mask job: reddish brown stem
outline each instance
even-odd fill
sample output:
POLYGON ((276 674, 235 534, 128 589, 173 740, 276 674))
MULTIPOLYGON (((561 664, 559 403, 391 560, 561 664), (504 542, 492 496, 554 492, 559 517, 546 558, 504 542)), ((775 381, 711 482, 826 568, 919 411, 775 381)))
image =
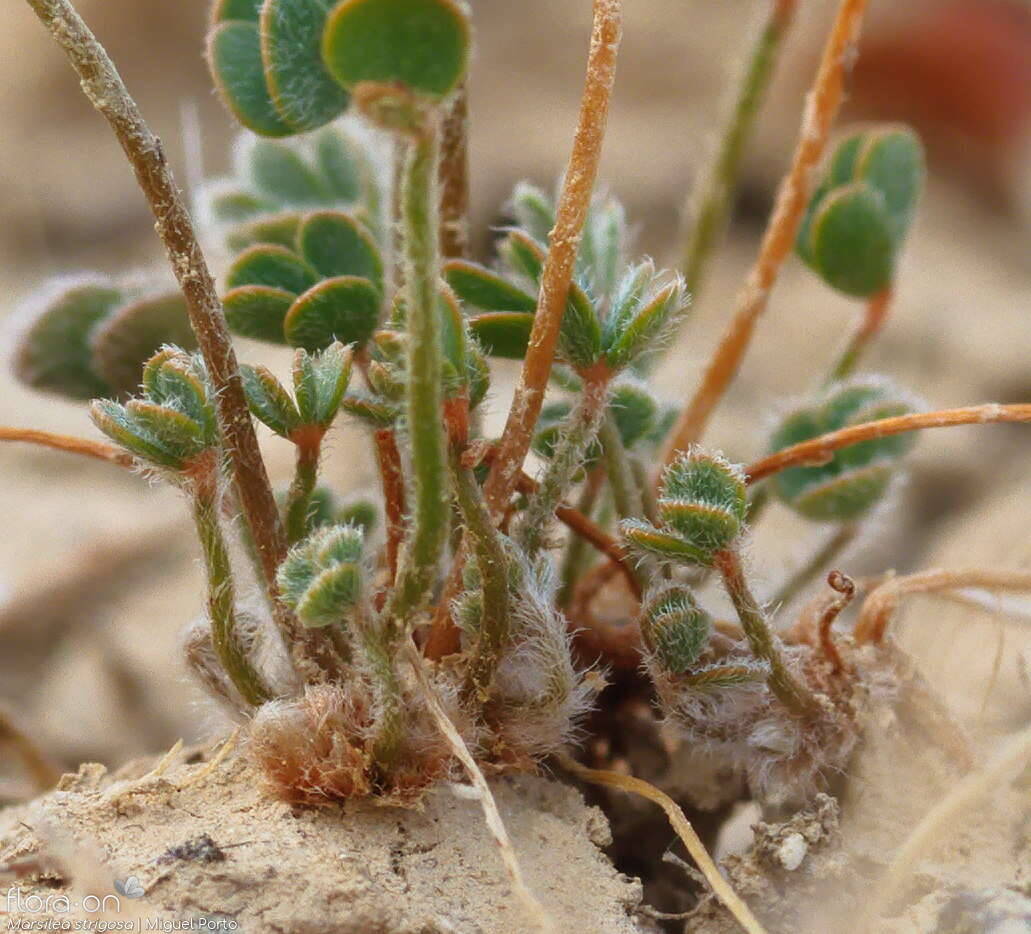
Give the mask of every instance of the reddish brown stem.
POLYGON ((8 427, 0 427, 0 441, 24 442, 89 457, 111 463, 123 467, 132 467, 137 463, 131 455, 111 445, 101 442, 37 430, 8 427))
POLYGON ((856 588, 854 581, 846 575, 838 571, 833 571, 828 575, 827 584, 839 595, 823 610, 817 625, 820 646, 825 656, 830 662, 835 673, 840 672, 843 668, 843 662, 831 632, 833 624, 844 608, 848 606, 855 596, 856 588))
POLYGON ((586 80, 572 151, 556 213, 556 220, 542 274, 538 304, 520 379, 500 443, 499 452, 485 487, 487 505, 495 519, 499 519, 515 487, 531 442, 533 430, 541 410, 565 310, 581 234, 588 212, 600 158, 622 30, 621 0, 594 0, 594 17, 586 80))
POLYGON ((404 532, 405 492, 401 459, 394 430, 390 428, 376 430, 374 437, 377 461, 382 483, 386 524, 386 555, 390 585, 394 581, 397 569, 398 553, 404 532))
POLYGON ((992 403, 983 405, 921 413, 913 413, 864 423, 839 430, 796 444, 758 460, 745 468, 747 483, 755 483, 790 467, 821 465, 830 461, 836 450, 865 441, 917 430, 974 424, 1031 422, 1031 403, 1006 405, 992 403))
POLYGON ((681 452, 700 439, 713 412, 735 377, 750 343, 756 325, 765 309, 782 265, 792 248, 810 192, 812 171, 822 157, 842 99, 844 76, 865 12, 868 0, 842 0, 822 55, 821 62, 804 113, 799 138, 790 169, 780 184, 773 211, 756 260, 738 300, 734 315, 705 371, 701 383, 680 417, 670 437, 663 461, 668 465, 681 452))

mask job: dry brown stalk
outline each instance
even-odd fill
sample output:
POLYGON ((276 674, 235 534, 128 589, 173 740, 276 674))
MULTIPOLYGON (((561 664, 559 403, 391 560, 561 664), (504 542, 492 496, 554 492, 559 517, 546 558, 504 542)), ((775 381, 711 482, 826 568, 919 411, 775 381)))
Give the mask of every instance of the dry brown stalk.
POLYGON ((792 248, 810 192, 810 176, 823 154, 842 100, 844 77, 867 5, 867 0, 842 0, 825 46, 814 84, 809 94, 793 161, 778 190, 773 211, 754 265, 738 298, 735 313, 707 367, 700 385, 681 415, 670 437, 663 461, 668 464, 681 452, 700 439, 713 412, 736 375, 749 345, 756 325, 766 306, 782 265, 792 248))
POLYGON ((747 483, 755 483, 790 467, 820 465, 829 462, 836 450, 861 442, 917 430, 974 424, 1031 422, 1031 403, 1005 405, 991 403, 982 405, 920 413, 914 413, 868 422, 831 432, 791 446, 754 462, 745 468, 747 483))
POLYGON ((933 569, 909 575, 889 578, 874 589, 865 599, 855 629, 855 637, 858 644, 882 641, 887 626, 897 610, 901 597, 905 595, 963 588, 980 588, 994 591, 1031 592, 1031 570, 1000 571, 987 569, 967 569, 949 570, 933 569))
POLYGON ((542 405, 555 354, 561 323, 565 310, 581 234, 589 209, 600 158, 622 29, 621 0, 594 0, 594 16, 586 79, 572 151, 556 212, 556 220, 542 274, 538 304, 520 379, 500 442, 498 454, 485 486, 487 505, 497 521, 516 486, 542 405))

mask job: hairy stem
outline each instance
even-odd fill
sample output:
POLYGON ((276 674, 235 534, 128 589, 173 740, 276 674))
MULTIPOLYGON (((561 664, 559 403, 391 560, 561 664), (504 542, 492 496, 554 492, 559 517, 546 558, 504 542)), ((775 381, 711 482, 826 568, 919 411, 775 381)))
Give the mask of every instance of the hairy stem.
POLYGON ((773 211, 756 260, 738 300, 734 314, 703 375, 701 383, 680 417, 672 433, 664 458, 667 465, 680 453, 700 439, 713 412, 735 377, 750 343, 756 324, 768 305, 769 297, 783 263, 792 248, 810 192, 812 171, 822 157, 843 96, 844 74, 857 38, 868 0, 842 0, 825 47, 813 87, 808 97, 799 138, 790 169, 779 186, 773 211))
POLYGON ((604 420, 609 392, 609 379, 607 375, 585 381, 583 390, 572 410, 562 424, 558 442, 541 477, 522 517, 515 539, 529 557, 533 557, 543 545, 557 508, 565 491, 569 488, 576 473, 582 466, 604 420))
POLYGON ((461 451, 453 446, 451 456, 451 467, 456 499, 465 527, 465 541, 469 543, 479 572, 482 597, 481 630, 468 671, 467 684, 481 701, 487 701, 496 663, 510 638, 510 616, 507 559, 498 534, 493 523, 472 470, 461 463, 461 451))
POLYGON ((619 518, 640 518, 644 513, 643 498, 618 428, 611 413, 606 413, 599 430, 598 437, 604 456, 608 484, 612 493, 614 505, 619 518))
POLYGON ((389 427, 377 430, 374 434, 376 457, 382 483, 386 526, 386 557, 390 583, 394 582, 396 575, 399 549, 404 533, 405 497, 404 480, 401 459, 397 444, 395 431, 389 427))
POLYGON ((295 474, 288 492, 285 513, 288 545, 294 545, 306 536, 311 503, 311 497, 316 485, 321 448, 321 441, 313 443, 297 444, 295 474))
POLYGON ((550 236, 550 245, 543 269, 536 313, 520 378, 502 436, 498 453, 485 487, 486 502, 496 520, 500 517, 516 484, 532 440, 533 430, 540 413, 555 354, 582 231, 588 212, 600 158, 622 30, 621 0, 594 0, 594 17, 586 80, 573 146, 556 212, 556 222, 550 236))
POLYGON ((435 128, 428 127, 409 142, 401 196, 403 222, 408 341, 406 400, 407 426, 411 454, 413 497, 411 530, 401 555, 395 588, 386 606, 393 626, 410 617, 427 601, 447 537, 450 498, 448 490, 444 427, 442 421, 442 355, 437 297, 438 269, 438 231, 436 199, 437 144, 435 128))
POLYGON ((879 334, 889 314, 892 297, 892 292, 890 288, 882 291, 869 299, 859 322, 829 373, 826 384, 845 379, 854 372, 866 350, 879 334))
POLYGON ((360 607, 354 617, 363 654, 369 666, 373 681, 377 704, 376 733, 372 743, 373 757, 385 783, 389 778, 390 773, 397 762, 405 732, 406 716, 402 685, 397 666, 398 641, 392 633, 380 625, 381 620, 370 617, 360 607))
POLYGON ((235 595, 229 555, 219 521, 219 505, 215 481, 198 482, 194 495, 193 514, 206 568, 208 593, 207 604, 214 648, 223 668, 244 701, 253 706, 257 706, 270 698, 270 694, 257 671, 253 668, 240 643, 236 631, 235 595))
POLYGON ((468 216, 469 194, 468 159, 468 99, 464 83, 451 97, 441 128, 441 155, 438 175, 440 186, 440 246, 442 254, 447 259, 468 257, 469 251, 469 227, 468 216))
POLYGON ((688 292, 697 296, 715 249, 724 232, 739 174, 742 158, 775 66, 783 40, 793 17, 796 0, 769 3, 765 21, 756 38, 736 86, 736 94, 718 136, 718 142, 707 164, 699 172, 689 198, 687 216, 692 220, 686 236, 682 265, 688 292))
POLYGON ((917 430, 974 424, 1031 422, 1031 403, 1005 405, 991 403, 983 405, 897 416, 851 426, 796 444, 754 462, 745 468, 746 480, 751 484, 791 467, 821 465, 830 461, 836 450, 861 442, 917 430))
MULTIPOLYGON (((557 599, 558 606, 567 607, 572 596, 575 583, 587 566, 589 557, 588 544, 584 538, 576 533, 569 536, 561 565, 560 578, 561 584, 557 599)), ((575 508, 580 514, 589 519, 602 489, 604 473, 596 468, 588 473, 575 508)))
POLYGON ((758 658, 767 662, 771 668, 767 683, 770 689, 786 708, 796 714, 804 715, 819 708, 810 691, 790 673, 785 665, 777 642, 768 624, 765 614, 749 587, 743 571, 740 555, 734 549, 724 549, 716 554, 714 558, 716 568, 722 576, 725 588, 736 610, 752 652, 758 658))

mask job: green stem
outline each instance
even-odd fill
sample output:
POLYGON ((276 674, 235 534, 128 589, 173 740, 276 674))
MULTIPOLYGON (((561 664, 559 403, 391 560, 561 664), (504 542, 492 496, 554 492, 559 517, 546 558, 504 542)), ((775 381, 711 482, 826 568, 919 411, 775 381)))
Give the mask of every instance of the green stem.
POLYGON ((725 549, 715 554, 715 566, 722 576, 727 593, 735 607, 752 652, 758 658, 766 661, 771 668, 767 683, 770 689, 786 708, 798 715, 808 715, 819 709, 815 696, 789 672, 782 658, 777 641, 769 626, 764 612, 748 586, 738 552, 732 549, 725 549))
POLYGON ((404 548, 394 589, 386 608, 392 627, 411 617, 428 599, 447 538, 450 496, 447 486, 445 434, 442 413, 442 355, 437 297, 439 263, 436 188, 437 145, 435 131, 431 127, 409 142, 401 196, 404 242, 406 305, 408 341, 406 408, 413 485, 411 531, 404 548))
POLYGON ((205 484, 213 489, 197 489, 194 494, 194 518, 203 553, 207 576, 208 598, 207 602, 214 648, 224 669, 241 696, 249 705, 256 706, 270 699, 270 694, 240 645, 235 630, 236 625, 235 596, 229 553, 220 526, 218 497, 213 488, 215 484, 205 484))
POLYGON ((636 485, 641 494, 643 511, 644 516, 655 525, 659 525, 658 499, 655 487, 651 482, 650 476, 647 468, 638 456, 630 456, 629 461, 636 485))
POLYGON ((608 411, 602 421, 598 435, 604 456, 608 483, 613 497, 613 502, 619 519, 634 518, 641 518, 644 513, 643 499, 617 425, 612 414, 608 411))
POLYGON ((866 351, 878 335, 887 319, 890 310, 892 291, 888 288, 870 298, 857 325, 824 382, 825 386, 845 379, 852 375, 866 351))
MULTIPOLYGON (((580 535, 572 533, 569 537, 561 567, 560 578, 561 584, 557 599, 558 607, 567 607, 572 597, 576 583, 587 567, 592 553, 587 541, 580 535)), ((602 487, 603 473, 596 468, 588 475, 576 504, 577 511, 590 519, 602 487)))
POLYGON ((699 173, 688 200, 688 215, 692 220, 686 239, 682 267, 689 292, 696 296, 702 284, 712 256, 725 228, 740 170, 742 158, 768 85, 786 32, 792 17, 794 3, 771 0, 768 17, 755 42, 739 80, 733 104, 727 115, 709 163, 699 173))
POLYGON ((321 443, 297 445, 297 453, 294 478, 288 493, 285 512, 285 522, 288 544, 294 545, 306 536, 308 526, 311 498, 317 482, 318 466, 321 450, 321 443))
POLYGON ((461 464, 461 452, 453 446, 451 457, 451 467, 456 499, 465 527, 465 540, 471 544, 479 573, 483 602, 480 634, 468 672, 468 686, 474 690, 481 701, 487 700, 497 662, 510 637, 510 615, 507 559, 498 533, 493 524, 481 490, 472 471, 461 464))
POLYGON ((355 615, 355 622, 361 644, 362 652, 369 666, 369 672, 373 679, 377 705, 376 733, 372 746, 374 759, 383 777, 387 777, 397 762, 405 731, 406 717, 402 685, 396 665, 398 643, 388 630, 379 625, 379 620, 371 619, 359 608, 355 615))
POLYGON ((541 547, 563 495, 571 484, 574 476, 581 466, 591 445, 595 440, 605 415, 609 389, 609 377, 603 376, 584 381, 584 388, 573 409, 563 423, 560 437, 536 490, 530 499, 515 537, 517 542, 531 559, 541 547))

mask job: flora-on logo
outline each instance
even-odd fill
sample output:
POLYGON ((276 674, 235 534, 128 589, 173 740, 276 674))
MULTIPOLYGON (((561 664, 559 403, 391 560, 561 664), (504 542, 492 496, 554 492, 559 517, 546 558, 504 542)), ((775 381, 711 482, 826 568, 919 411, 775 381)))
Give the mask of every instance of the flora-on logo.
POLYGON ((142 897, 145 892, 137 876, 131 875, 124 880, 116 879, 114 882, 114 887, 117 893, 128 898, 133 899, 142 897))

